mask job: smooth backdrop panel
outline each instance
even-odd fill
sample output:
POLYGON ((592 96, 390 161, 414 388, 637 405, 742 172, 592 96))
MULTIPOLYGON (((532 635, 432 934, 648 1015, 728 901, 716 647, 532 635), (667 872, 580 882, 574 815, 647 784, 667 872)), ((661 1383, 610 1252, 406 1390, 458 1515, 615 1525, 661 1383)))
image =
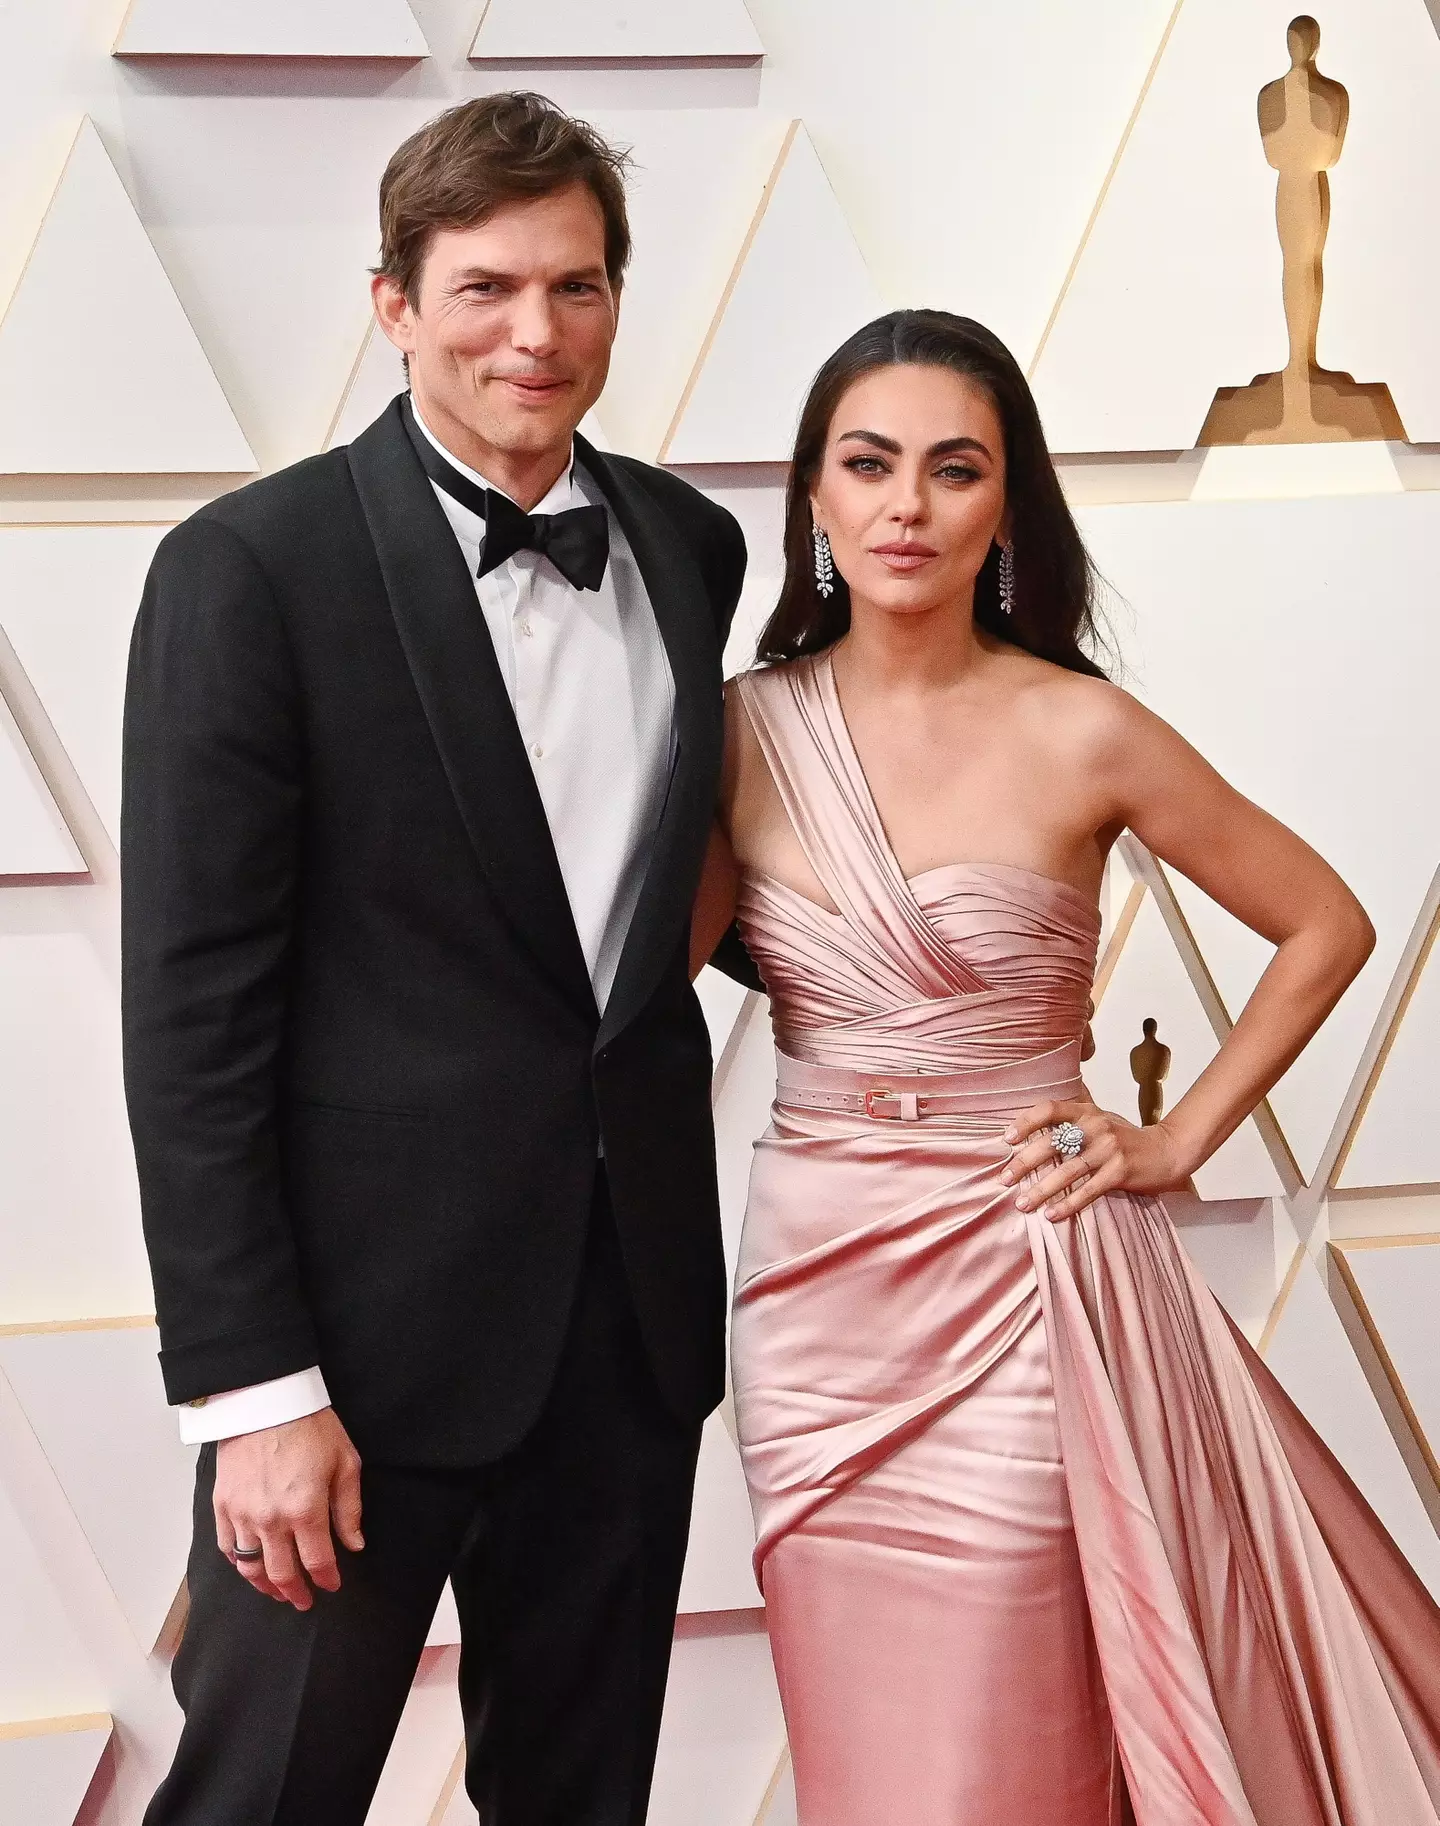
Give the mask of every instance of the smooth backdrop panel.
MULTIPOLYGON (((115 988, 86 933, 63 929, 22 929, 0 923, 0 1159, 3 1164, 3 1274, 0 1278, 0 1324, 144 1313, 152 1307, 151 1285, 140 1232, 137 1185, 121 1086, 119 1012, 115 988)), ((57 895, 79 890, 0 890, 0 921, 10 912, 5 898, 12 892, 57 895)))

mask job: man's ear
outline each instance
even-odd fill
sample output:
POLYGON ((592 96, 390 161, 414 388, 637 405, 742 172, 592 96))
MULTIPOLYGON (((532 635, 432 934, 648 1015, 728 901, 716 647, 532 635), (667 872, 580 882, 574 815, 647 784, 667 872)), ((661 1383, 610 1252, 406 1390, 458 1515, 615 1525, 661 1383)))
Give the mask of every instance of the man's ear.
POLYGON ((399 281, 389 274, 378 274, 372 277, 371 286, 372 302, 376 320, 389 341, 406 356, 414 352, 416 339, 414 319, 415 313, 399 281))

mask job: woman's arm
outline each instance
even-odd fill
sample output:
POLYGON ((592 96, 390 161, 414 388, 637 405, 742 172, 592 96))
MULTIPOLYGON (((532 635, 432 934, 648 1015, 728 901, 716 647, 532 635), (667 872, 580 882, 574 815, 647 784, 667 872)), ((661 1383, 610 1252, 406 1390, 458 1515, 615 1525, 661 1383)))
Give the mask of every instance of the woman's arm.
POLYGON ((738 871, 728 838, 717 822, 712 826, 692 918, 689 969, 692 982, 709 962, 734 919, 738 878, 738 871))
POLYGON ((1104 798, 1114 803, 1117 822, 1278 949, 1216 1056, 1161 1123, 1142 1128, 1090 1106, 1045 1104, 1027 1112, 1006 1136, 1018 1149, 1006 1176, 1010 1182, 1055 1160, 1047 1130, 1061 1120, 1077 1121, 1086 1134, 1086 1148, 1076 1160, 1052 1169, 1016 1201, 1026 1210, 1043 1204, 1052 1220, 1068 1217, 1108 1190, 1159 1192, 1184 1183, 1256 1107, 1304 1048, 1364 964, 1374 944, 1374 931, 1360 904, 1333 869, 1297 835, 1230 787, 1175 731, 1122 692, 1105 693, 1113 709, 1093 746, 1104 798))

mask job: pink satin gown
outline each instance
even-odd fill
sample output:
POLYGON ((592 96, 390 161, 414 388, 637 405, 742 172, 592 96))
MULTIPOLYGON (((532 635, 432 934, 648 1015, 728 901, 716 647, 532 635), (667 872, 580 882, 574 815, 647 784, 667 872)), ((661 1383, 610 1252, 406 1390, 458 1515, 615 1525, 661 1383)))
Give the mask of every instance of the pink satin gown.
POLYGON ((849 740, 827 657, 746 676, 739 689, 803 848, 838 912, 754 871, 741 883, 741 929, 770 986, 781 1065, 776 1105, 754 1161, 732 1327, 736 1410, 759 1537, 756 1551, 793 1758, 801 1826, 1384 1826, 1434 1826, 1440 1818, 1440 1613, 1351 1483, 1226 1318, 1190 1265, 1158 1200, 1112 1195, 1061 1225, 1019 1211, 1001 1179, 1007 1118, 1041 1098, 1079 1093, 1079 1049, 1099 930, 1097 910, 1079 891, 1015 866, 962 862, 902 878, 849 740))

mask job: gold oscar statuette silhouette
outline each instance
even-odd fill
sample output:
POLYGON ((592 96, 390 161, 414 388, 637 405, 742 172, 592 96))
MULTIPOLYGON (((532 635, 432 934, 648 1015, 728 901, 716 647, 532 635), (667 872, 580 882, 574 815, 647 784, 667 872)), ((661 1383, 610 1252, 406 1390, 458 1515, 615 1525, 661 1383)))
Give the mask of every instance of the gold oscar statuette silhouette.
POLYGON ((1313 17, 1299 16, 1288 27, 1289 73, 1263 87, 1258 98, 1259 127, 1267 161, 1277 173, 1276 219, 1283 260, 1283 299, 1289 345, 1288 363, 1282 372, 1257 375, 1248 386, 1222 387, 1217 392, 1197 441, 1198 445, 1322 442, 1373 439, 1405 440, 1405 431, 1386 384, 1355 382, 1349 374, 1320 368, 1315 354, 1323 288, 1322 257, 1329 223, 1330 201, 1328 171, 1340 158, 1348 123, 1349 97, 1344 85, 1319 73, 1315 63, 1321 31, 1313 17))
POLYGON ((1130 1052, 1129 1059, 1131 1074, 1138 1087, 1139 1116, 1142 1126, 1150 1126, 1159 1122, 1163 1113, 1164 1101, 1163 1085, 1171 1066, 1171 1048, 1157 1037, 1158 1023, 1154 1017, 1146 1017, 1142 1025, 1143 1039, 1130 1052))

